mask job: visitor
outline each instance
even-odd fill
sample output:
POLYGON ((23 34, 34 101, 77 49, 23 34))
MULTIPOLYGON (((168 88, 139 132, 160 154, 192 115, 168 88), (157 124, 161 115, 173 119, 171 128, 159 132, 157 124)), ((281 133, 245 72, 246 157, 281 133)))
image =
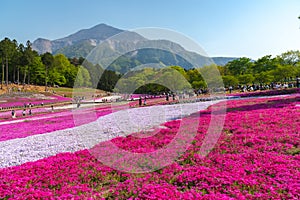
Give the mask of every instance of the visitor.
POLYGON ((15 110, 12 110, 11 114, 12 116, 12 118, 16 118, 16 114, 15 110))
POLYGON ((54 107, 55 106, 51 105, 51 111, 54 112, 54 107))
POLYGON ((144 105, 146 105, 146 97, 144 97, 144 105))
POLYGON ((32 110, 30 108, 29 110, 29 114, 31 117, 32 113, 32 110))
POLYGON ((24 117, 26 114, 26 109, 23 109, 22 114, 24 117))
POLYGON ((140 96, 139 101, 139 106, 142 106, 142 98, 140 96))
POLYGON ((166 94, 166 101, 169 101, 169 94, 166 94))
POLYGON ((229 86, 229 92, 231 95, 233 88, 232 86, 229 86))

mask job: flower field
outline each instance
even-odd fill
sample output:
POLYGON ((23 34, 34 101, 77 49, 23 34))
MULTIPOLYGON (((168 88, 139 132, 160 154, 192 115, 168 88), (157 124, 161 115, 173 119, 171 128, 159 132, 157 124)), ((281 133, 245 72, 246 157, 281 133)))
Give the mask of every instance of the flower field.
POLYGON ((24 104, 28 106, 29 103, 33 104, 31 105, 36 105, 47 104, 63 102, 70 102, 71 100, 70 98, 58 96, 59 95, 45 96, 41 95, 43 96, 29 97, 13 97, 15 98, 9 97, 10 98, 1 97, 0 107, 3 109, 7 108, 18 107, 24 107, 24 104))
POLYGON ((253 92, 237 93, 227 94, 230 96, 248 97, 252 97, 267 96, 283 95, 288 94, 296 94, 300 92, 300 89, 298 88, 290 88, 288 89, 281 89, 275 90, 257 91, 253 92))
MULTIPOLYGON (((300 99, 299 94, 281 97, 235 100, 227 101, 227 111, 225 124, 221 135, 216 145, 207 156, 203 157, 198 153, 205 137, 211 117, 211 109, 201 111, 199 115, 190 115, 182 125, 180 120, 171 121, 164 124, 164 129, 155 130, 156 134, 149 138, 135 137, 138 133, 124 137, 119 137, 111 140, 116 146, 129 152, 140 153, 153 152, 164 147, 175 138, 180 141, 185 138, 176 138, 177 131, 183 126, 186 135, 190 134, 189 130, 190 124, 199 123, 197 134, 185 152, 169 166, 147 173, 129 173, 118 171, 103 164, 95 158, 94 154, 99 146, 105 146, 106 142, 101 143, 90 150, 85 150, 74 153, 63 153, 33 162, 29 162, 19 166, 0 169, 0 199, 156 199, 300 199, 300 106, 300 99)), ((52 131, 57 128, 63 129, 75 126, 70 114, 62 117, 38 121, 26 122, 19 124, 2 125, 0 128, 2 141, 34 134, 39 134, 52 131), (11 134, 12 129, 19 134, 11 134)), ((95 111, 99 117, 112 111, 108 109, 100 109, 95 111)), ((99 152, 100 156, 113 153, 109 148, 104 152, 99 152)), ((167 156, 168 151, 160 157, 167 156)), ((123 163, 115 163, 121 166, 123 163)))
MULTIPOLYGON (((48 111, 46 113, 44 108, 38 108, 34 111, 38 113, 33 116, 27 117, 22 121, 17 123, 11 123, 0 125, 0 141, 4 141, 17 138, 23 138, 32 135, 41 134, 69 128, 75 127, 72 111, 64 109, 64 110, 52 113, 48 111)), ((93 112, 94 115, 91 115, 95 118, 89 119, 85 119, 79 123, 84 124, 93 121, 95 119, 113 112, 112 107, 110 106, 103 106, 93 109, 85 109, 80 113, 86 117, 85 113, 89 113, 93 112)), ((0 122, 1 124, 1 119, 0 122)))

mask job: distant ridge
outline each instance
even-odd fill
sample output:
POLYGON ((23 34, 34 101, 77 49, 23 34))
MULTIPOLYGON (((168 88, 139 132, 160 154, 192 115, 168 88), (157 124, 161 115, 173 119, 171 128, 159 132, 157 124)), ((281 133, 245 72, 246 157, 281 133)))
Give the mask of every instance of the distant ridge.
POLYGON ((227 63, 232 61, 238 59, 237 57, 212 57, 213 60, 216 65, 223 66, 227 64, 227 63))
MULTIPOLYGON (((33 42, 33 49, 37 51, 40 54, 47 52, 55 54, 61 53, 68 57, 86 57, 98 44, 111 37, 125 31, 102 23, 91 28, 87 29, 83 29, 65 37, 51 41, 43 38, 39 38, 33 42)), ((149 40, 136 33, 132 32, 126 31, 126 38, 130 38, 125 43, 117 40, 111 42, 110 47, 104 51, 110 52, 113 49, 125 49, 133 45, 139 44, 143 46, 159 46, 168 48, 172 47, 173 52, 177 52, 184 56, 194 63, 197 63, 198 67, 211 64, 213 62, 218 65, 224 65, 230 61, 231 61, 237 58, 219 57, 209 58, 186 50, 178 44, 167 40, 149 40)), ((138 51, 133 55, 129 54, 123 56, 123 62, 117 61, 109 68, 121 73, 125 73, 135 66, 150 63, 161 63, 165 65, 179 65, 187 69, 195 67, 179 56, 171 52, 151 49, 143 49, 138 51)), ((94 61, 95 64, 98 61, 94 61)))

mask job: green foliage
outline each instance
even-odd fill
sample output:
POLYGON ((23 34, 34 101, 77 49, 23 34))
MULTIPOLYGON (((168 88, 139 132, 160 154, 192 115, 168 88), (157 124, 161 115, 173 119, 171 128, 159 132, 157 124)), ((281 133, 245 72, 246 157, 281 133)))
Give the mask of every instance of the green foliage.
POLYGON ((116 92, 131 93, 135 91, 142 92, 151 93, 155 93, 163 91, 167 91, 171 90, 174 91, 188 89, 192 89, 191 85, 188 81, 184 75, 186 75, 184 69, 180 67, 176 67, 172 66, 172 67, 163 68, 159 69, 146 68, 136 71, 132 71, 123 76, 119 79, 115 89, 116 92))
POLYGON ((226 87, 233 86, 237 86, 239 83, 238 79, 234 76, 230 75, 227 75, 222 77, 223 78, 224 86, 226 87))
POLYGON ((86 87, 90 87, 92 85, 90 75, 87 69, 82 66, 79 66, 77 74, 77 86, 84 87, 82 86, 86 87))
POLYGON ((271 75, 271 71, 265 71, 267 72, 262 72, 255 74, 254 78, 255 76, 254 82, 263 84, 270 83, 272 82, 274 78, 272 74, 271 75))
POLYGON ((31 72, 30 71, 31 77, 32 84, 33 83, 37 85, 43 85, 44 83, 46 74, 45 73, 45 68, 41 60, 41 57, 34 57, 32 63, 32 67, 30 68, 31 72))
POLYGON ((211 65, 202 67, 203 68, 199 68, 199 71, 208 88, 219 88, 224 86, 222 78, 218 69, 216 65, 214 64, 211 65))
POLYGON ((254 80, 254 78, 252 74, 242 74, 244 75, 239 75, 238 77, 239 83, 244 84, 252 84, 254 80))
POLYGON ((280 60, 282 65, 289 65, 296 66, 296 64, 299 64, 300 60, 300 51, 298 50, 296 51, 290 51, 283 53, 279 56, 277 57, 279 61, 280 60))
POLYGON ((232 75, 239 75, 244 74, 250 72, 251 69, 253 65, 250 58, 243 57, 236 60, 230 61, 226 66, 232 75))
POLYGON ((105 70, 98 64, 90 63, 82 58, 68 58, 62 54, 58 54, 54 56, 50 53, 39 55, 32 50, 30 41, 27 41, 26 45, 18 44, 16 40, 11 40, 5 37, 0 43, 0 75, 1 83, 9 82, 28 83, 33 83, 39 85, 58 85, 62 86, 73 87, 75 82, 78 87, 91 87, 109 91, 129 92, 152 93, 159 92, 205 88, 211 88, 235 86, 242 84, 267 84, 273 82, 285 82, 300 75, 300 51, 289 51, 281 54, 274 58, 270 55, 264 56, 254 61, 249 58, 243 57, 229 62, 224 66, 208 65, 201 68, 194 68, 180 57, 162 50, 149 49, 141 50, 134 57, 131 52, 127 55, 120 56, 115 62, 109 63, 109 67, 105 70), (160 67, 152 68, 147 67, 147 63, 158 63, 160 67), (143 66, 138 70, 132 70, 133 68, 143 66))
MULTIPOLYGON (((98 80, 97 88, 103 90, 107 91, 111 91, 112 92, 120 78, 120 75, 117 74, 113 71, 109 70, 105 70, 101 75, 101 76, 98 80)), ((125 82, 124 84, 126 84, 125 82)))
POLYGON ((271 55, 266 55, 268 56, 265 56, 261 58, 260 58, 256 61, 255 61, 253 66, 252 67, 252 72, 255 74, 272 70, 276 68, 278 61, 278 60, 274 58, 272 60, 271 55))
POLYGON ((288 65, 278 65, 277 68, 272 71, 272 74, 274 78, 273 79, 278 82, 286 80, 286 78, 291 77, 295 75, 295 71, 296 71, 295 67, 288 65))

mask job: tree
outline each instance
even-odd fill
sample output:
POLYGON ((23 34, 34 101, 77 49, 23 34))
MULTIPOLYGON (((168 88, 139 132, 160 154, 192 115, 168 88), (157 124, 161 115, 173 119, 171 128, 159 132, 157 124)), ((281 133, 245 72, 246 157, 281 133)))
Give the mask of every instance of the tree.
POLYGON ((86 59, 86 61, 84 61, 83 66, 87 69, 89 73, 91 78, 92 86, 93 88, 97 88, 98 83, 101 77, 99 76, 102 76, 104 71, 102 67, 98 64, 95 65, 90 62, 89 63, 86 59))
MULTIPOLYGON (((13 56, 15 51, 16 51, 17 45, 15 40, 13 41, 12 41, 8 38, 6 38, 0 42, 0 51, 2 55, 2 59, 6 60, 5 61, 6 71, 6 83, 8 86, 9 78, 9 63, 11 60, 13 56)), ((3 69, 2 74, 2 83, 4 80, 4 69, 2 68, 3 69)))
POLYGON ((294 66, 288 65, 278 65, 278 66, 274 71, 273 69, 272 73, 274 77, 274 81, 278 82, 282 82, 286 80, 288 77, 292 77, 295 76, 295 70, 294 66))
POLYGON ((254 63, 252 67, 252 73, 256 74, 259 73, 268 71, 272 70, 276 68, 278 62, 277 59, 273 58, 272 60, 271 55, 266 55, 268 56, 264 56, 261 58, 257 59, 254 63))
POLYGON ((253 83, 254 79, 253 75, 251 74, 243 74, 238 76, 239 83, 244 84, 249 84, 253 83))
POLYGON ((77 74, 77 86, 83 87, 82 86, 88 87, 92 85, 91 80, 90 74, 89 73, 87 69, 82 66, 79 66, 77 74))
POLYGON ((300 62, 300 51, 298 50, 296 51, 288 51, 284 53, 282 53, 279 57, 278 55, 278 60, 279 60, 281 65, 289 65, 296 66, 296 64, 300 62))
POLYGON ((71 64, 67 58, 62 54, 58 54, 54 56, 53 65, 49 70, 49 72, 48 77, 50 78, 49 80, 53 86, 54 85, 56 84, 59 85, 64 85, 68 82, 67 81, 64 75, 65 75, 66 72, 67 74, 68 68, 71 64))
POLYGON ((48 52, 45 53, 41 55, 41 60, 42 62, 45 66, 45 91, 47 91, 48 74, 48 72, 49 68, 53 65, 54 59, 52 54, 48 52))
POLYGON ((32 50, 30 41, 28 40, 26 44, 26 46, 23 52, 22 53, 22 62, 21 60, 23 71, 23 83, 25 84, 27 78, 27 81, 29 85, 30 83, 30 66, 31 66, 33 62, 35 57, 38 56, 37 52, 36 52, 32 50), (28 76, 28 78, 26 77, 28 76))
POLYGON ((63 86, 70 87, 74 87, 74 85, 76 78, 78 70, 78 67, 76 67, 72 64, 71 64, 64 73, 64 77, 66 78, 66 84, 63 86))
POLYGON ((37 85, 44 85, 45 77, 45 69, 44 64, 43 64, 40 56, 35 56, 32 62, 32 67, 30 68, 31 72, 30 71, 31 77, 31 82, 37 85))
POLYGON ((222 77, 223 79, 224 85, 225 87, 234 86, 238 85, 239 81, 238 80, 235 76, 230 75, 227 75, 222 77))
POLYGON ((175 67, 177 68, 171 67, 167 67, 169 68, 163 68, 160 70, 159 70, 154 83, 167 87, 170 90, 174 92, 177 91, 189 90, 193 88, 192 87, 190 83, 188 82, 186 74, 184 70, 177 70, 181 67, 175 67))
POLYGON ((1 60, 2 67, 1 78, 1 89, 3 89, 4 77, 4 58, 3 53, 1 48, 0 47, 0 52, 1 58, 0 56, 1 60))
POLYGON ((255 77, 254 81, 257 83, 264 84, 272 82, 274 80, 274 76, 271 73, 271 71, 263 71, 265 72, 261 72, 254 75, 254 79, 255 77))
POLYGON ((203 79, 199 71, 200 70, 195 69, 191 69, 187 71, 186 74, 188 81, 191 83, 195 81, 203 81, 203 79))
POLYGON ((211 89, 224 87, 223 81, 219 71, 217 67, 218 66, 214 64, 210 64, 212 65, 205 66, 201 68, 199 68, 199 71, 208 88, 211 89))
POLYGON ((15 52, 14 59, 14 65, 16 69, 17 77, 16 79, 15 76, 15 72, 14 70, 13 78, 14 83, 16 81, 19 85, 20 81, 20 67, 22 66, 22 62, 23 56, 25 50, 25 46, 23 44, 19 44, 17 48, 17 51, 15 52))
MULTIPOLYGON (((115 87, 115 86, 121 77, 120 75, 116 74, 116 72, 111 70, 104 70, 104 71, 101 76, 99 82, 98 80, 97 88, 100 89, 107 91, 111 91, 112 92, 115 87)), ((129 84, 130 81, 126 82, 125 80, 123 87, 124 85, 126 88, 126 84, 129 84)), ((121 91, 123 89, 122 87, 121 91)))
POLYGON ((187 73, 186 73, 185 69, 179 66, 172 66, 169 68, 177 70, 184 78, 188 79, 187 73))
POLYGON ((248 73, 252 72, 251 71, 251 70, 253 63, 252 63, 250 58, 243 57, 238 59, 229 62, 229 63, 226 64, 226 66, 232 75, 240 75, 248 73))

